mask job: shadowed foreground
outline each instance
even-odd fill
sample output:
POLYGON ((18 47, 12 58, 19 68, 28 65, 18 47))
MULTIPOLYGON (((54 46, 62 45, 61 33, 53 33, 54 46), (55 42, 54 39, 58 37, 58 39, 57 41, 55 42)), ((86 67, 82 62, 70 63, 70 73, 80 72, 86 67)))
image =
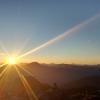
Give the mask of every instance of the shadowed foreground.
MULTIPOLYGON (((79 79, 77 79, 67 83, 60 86, 55 83, 52 85, 48 84, 44 82, 44 83, 37 80, 32 73, 30 73, 34 76, 29 75, 29 73, 22 70, 20 69, 22 68, 17 68, 19 69, 19 73, 22 73, 24 76, 25 81, 21 80, 23 77, 18 74, 14 67, 10 68, 9 69, 1 78, 0 76, 0 100, 100 100, 100 75, 87 76, 79 79), (29 88, 27 88, 27 85, 22 83, 26 81, 29 86, 29 88)), ((6 67, 5 65, 2 69, 1 67, 0 74, 6 67)))

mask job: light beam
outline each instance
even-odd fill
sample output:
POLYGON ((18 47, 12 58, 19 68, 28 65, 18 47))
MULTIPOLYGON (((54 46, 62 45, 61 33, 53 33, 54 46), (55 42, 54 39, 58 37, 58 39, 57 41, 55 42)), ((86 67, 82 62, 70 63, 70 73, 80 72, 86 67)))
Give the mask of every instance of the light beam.
POLYGON ((0 45, 2 49, 7 56, 9 56, 9 54, 3 43, 0 41, 0 45))
POLYGON ((6 65, 8 64, 5 63, 3 64, 1 64, 0 67, 1 68, 5 66, 6 65))
POLYGON ((16 65, 29 75, 33 77, 35 76, 29 71, 23 67, 20 66, 20 65, 16 65))
POLYGON ((6 72, 8 68, 7 66, 0 74, 0 79, 4 74, 6 72))
POLYGON ((18 57, 21 58, 35 52, 41 49, 42 48, 43 48, 56 42, 57 41, 62 39, 70 34, 75 32, 79 30, 83 27, 85 27, 85 26, 93 21, 99 17, 100 17, 100 14, 98 14, 94 16, 87 20, 86 20, 83 22, 75 26, 63 33, 50 40, 43 44, 25 53, 18 57))
POLYGON ((33 91, 28 82, 24 76, 24 74, 23 76, 15 65, 15 68, 19 76, 19 77, 21 80, 25 88, 28 95, 30 99, 31 100, 38 100, 38 98, 33 91))

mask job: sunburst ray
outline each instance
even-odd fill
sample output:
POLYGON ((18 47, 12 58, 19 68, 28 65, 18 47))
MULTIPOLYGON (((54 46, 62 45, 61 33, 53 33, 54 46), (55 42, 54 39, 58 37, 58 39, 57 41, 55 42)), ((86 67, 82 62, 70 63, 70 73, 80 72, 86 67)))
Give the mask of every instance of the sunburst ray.
POLYGON ((35 76, 29 71, 23 67, 20 66, 20 65, 16 65, 29 75, 33 77, 35 76))
POLYGON ((7 85, 9 85, 5 82, 8 80, 9 68, 11 68, 7 65, 4 70, 0 73, 0 89, 2 89, 7 85))
POLYGON ((35 100, 33 99, 38 100, 38 98, 34 92, 33 91, 28 82, 24 76, 25 75, 21 74, 17 67, 15 65, 15 68, 19 76, 19 77, 25 88, 30 100, 35 100))
POLYGON ((0 45, 5 55, 9 56, 9 52, 8 51, 5 47, 3 43, 0 41, 0 45))
POLYGON ((9 68, 8 67, 4 68, 4 69, 0 74, 0 80, 1 78, 7 70, 9 68))
POLYGON ((79 30, 83 27, 84 27, 90 23, 95 20, 99 17, 100 17, 100 13, 98 14, 97 14, 94 16, 93 16, 90 18, 75 26, 63 33, 57 36, 52 39, 51 39, 45 43, 31 50, 30 50, 27 52, 19 56, 19 58, 21 58, 35 52, 45 47, 47 47, 47 46, 52 44, 56 42, 57 41, 61 40, 62 39, 70 34, 71 34, 78 31, 79 30))
POLYGON ((1 64, 0 67, 1 68, 5 66, 6 65, 8 64, 5 63, 3 64, 1 64))

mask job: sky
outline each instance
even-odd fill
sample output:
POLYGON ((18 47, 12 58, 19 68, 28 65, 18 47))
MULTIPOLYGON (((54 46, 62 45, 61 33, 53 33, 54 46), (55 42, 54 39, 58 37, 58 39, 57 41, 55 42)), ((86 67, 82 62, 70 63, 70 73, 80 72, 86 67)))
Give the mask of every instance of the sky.
MULTIPOLYGON (((10 55, 19 53, 18 54, 20 55, 25 53, 41 45, 51 39, 65 32, 74 26, 86 20, 99 13, 100 13, 100 0, 0 0, 0 54, 1 54, 0 58, 1 62, 4 57, 5 56, 1 53, 9 53, 10 55)), ((22 58, 24 62, 26 62, 37 61, 43 63, 64 63, 85 64, 100 64, 100 17, 99 17, 78 31, 73 33, 54 43, 37 51, 26 56, 22 58)))

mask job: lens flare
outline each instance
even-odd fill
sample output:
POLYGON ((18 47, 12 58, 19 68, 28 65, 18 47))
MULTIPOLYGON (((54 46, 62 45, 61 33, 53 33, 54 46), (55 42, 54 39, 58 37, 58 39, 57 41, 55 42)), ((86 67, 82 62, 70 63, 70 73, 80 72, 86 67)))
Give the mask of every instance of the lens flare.
POLYGON ((14 57, 10 56, 12 57, 7 57, 6 62, 7 64, 12 65, 19 63, 18 62, 18 58, 16 57, 14 57))
POLYGON ((92 18, 90 18, 75 26, 63 33, 55 37, 43 44, 35 48, 34 48, 31 50, 27 52, 22 55, 18 56, 21 58, 33 53, 39 50, 52 44, 60 40, 73 33, 76 32, 87 25, 95 20, 100 17, 100 13, 96 15, 91 17, 92 18))

